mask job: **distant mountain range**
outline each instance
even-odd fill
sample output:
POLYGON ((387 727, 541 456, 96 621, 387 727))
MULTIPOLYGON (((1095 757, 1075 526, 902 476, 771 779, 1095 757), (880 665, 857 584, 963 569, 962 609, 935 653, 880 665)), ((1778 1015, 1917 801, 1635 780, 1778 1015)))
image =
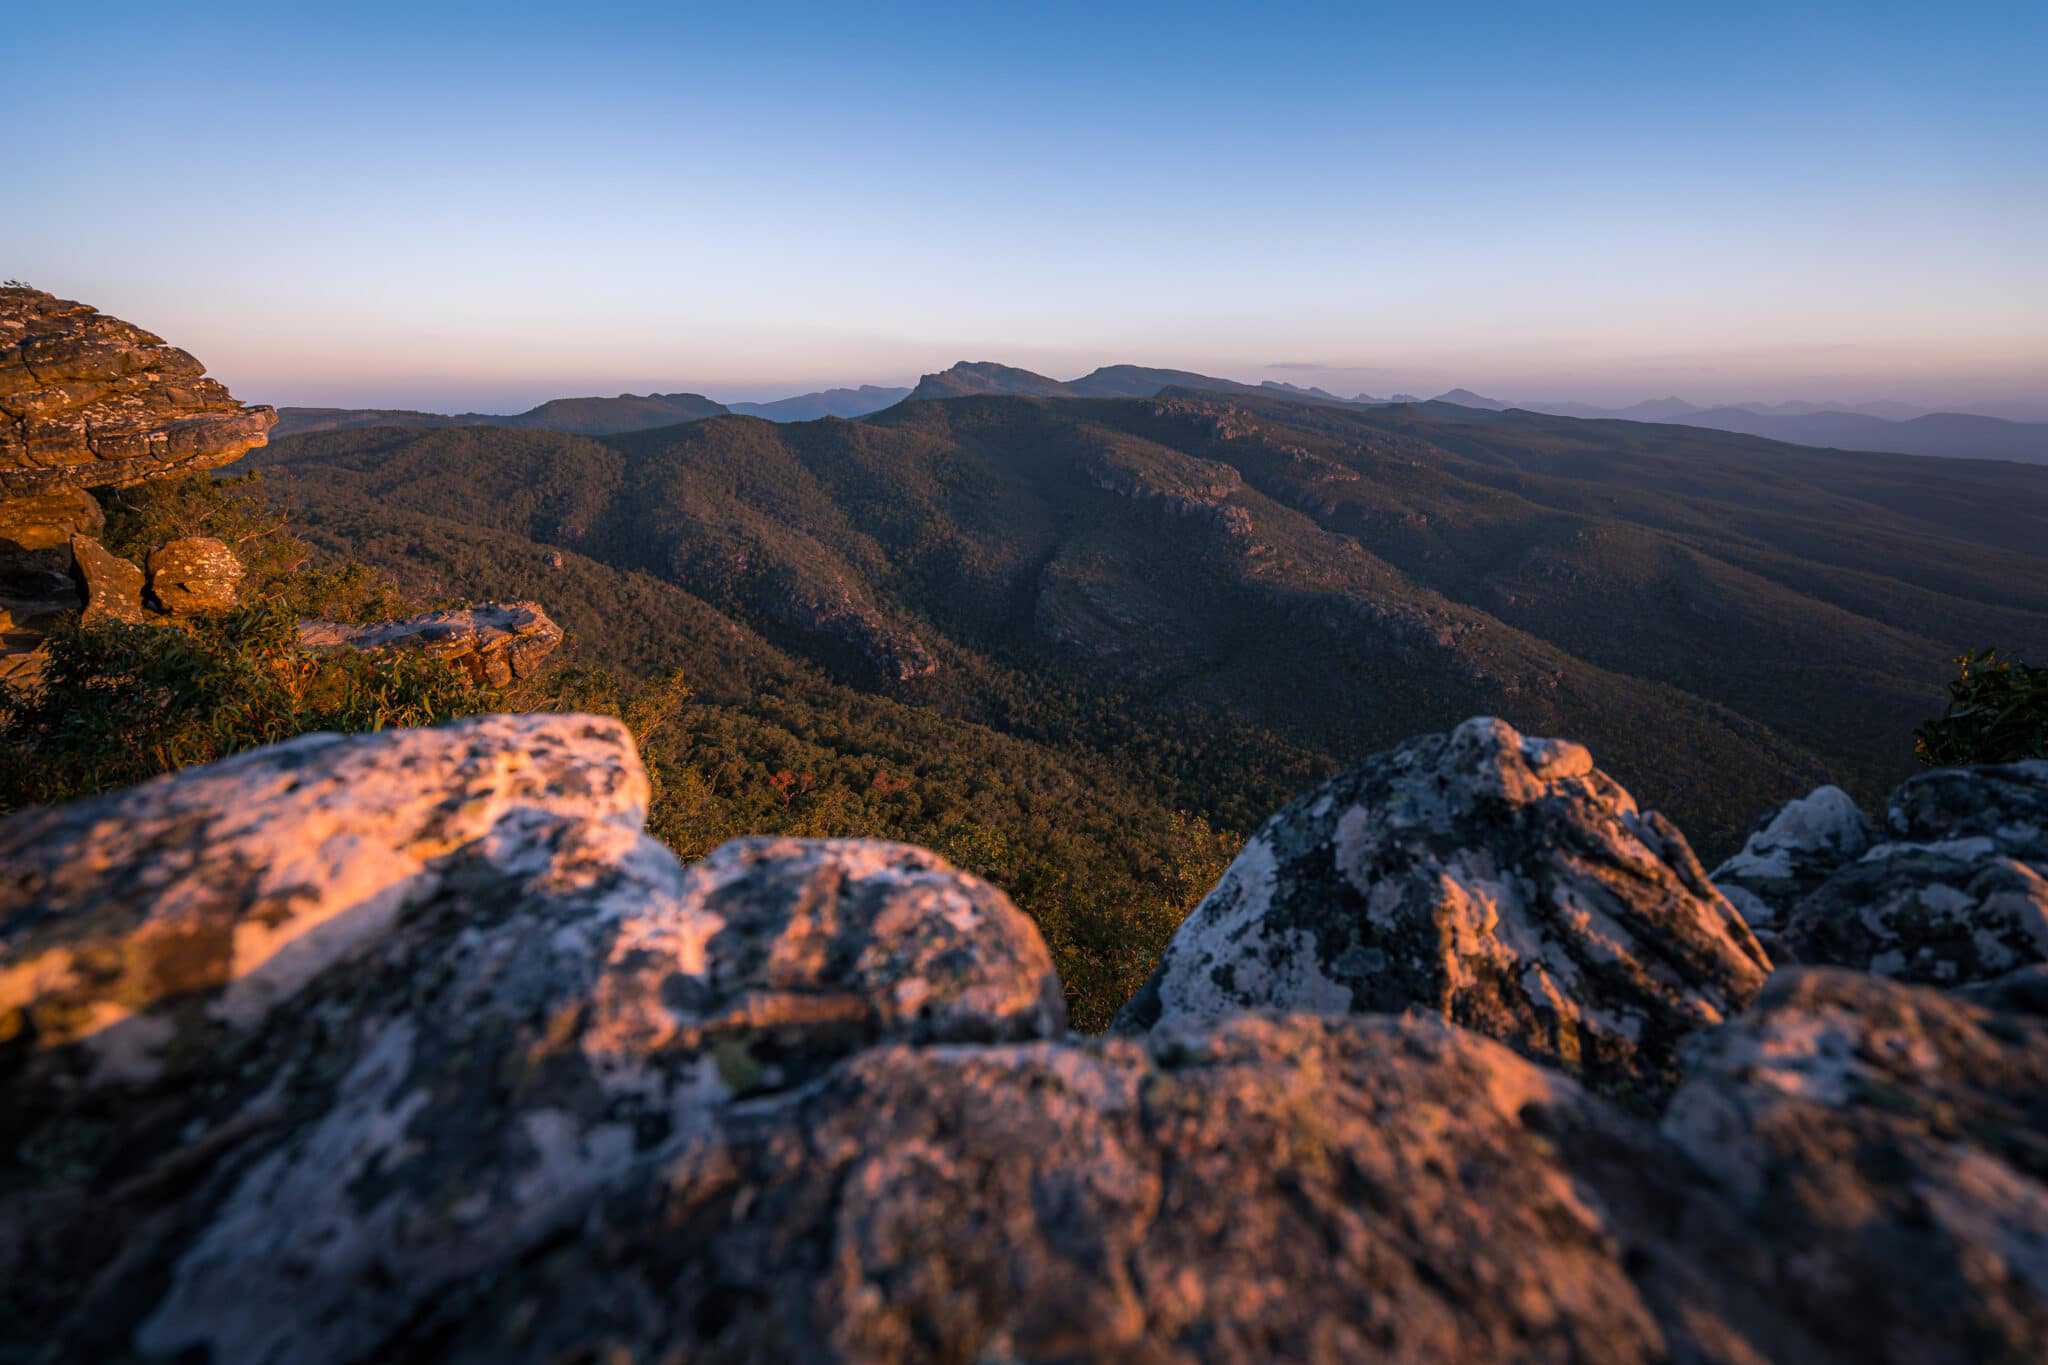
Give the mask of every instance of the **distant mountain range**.
POLYGON ((764 403, 737 402, 726 405, 730 412, 779 422, 814 420, 825 417, 855 418, 890 407, 908 397, 912 391, 908 388, 862 385, 857 388, 834 388, 764 403))
POLYGON ((2048 464, 2048 423, 2017 422, 1982 415, 1950 412, 1927 412, 1901 403, 1877 402, 1850 409, 1832 409, 1811 403, 1747 404, 1702 408, 1673 395, 1620 408, 1604 408, 1582 403, 1511 403, 1459 388, 1440 395, 1434 401, 1490 411, 1522 410, 1575 418, 1660 422, 1721 430, 1807 446, 1958 458, 1981 458, 2048 464))
POLYGON ((1303 400, 1356 407, 1426 402, 1497 413, 1517 409, 1560 417, 1676 424, 1732 432, 1803 446, 2048 464, 2048 425, 1957 412, 1930 412, 1899 402, 1876 402, 1840 407, 1810 402, 1750 403, 1705 408, 1673 395, 1616 408, 1576 402, 1511 402, 1457 387, 1426 400, 1403 392, 1382 399, 1363 392, 1347 399, 1325 389, 1272 381, 1254 384, 1186 371, 1131 365, 1104 366, 1073 380, 1061 380, 996 362, 978 361, 923 375, 913 389, 869 385, 821 390, 769 402, 721 404, 698 393, 679 393, 555 399, 520 414, 439 414, 392 409, 282 408, 275 436, 376 426, 431 428, 484 425, 587 435, 622 435, 730 413, 781 422, 864 417, 903 402, 996 396, 1093 399, 1154 397, 1168 388, 1303 400))
POLYGON ((702 395, 692 393, 650 394, 644 395, 621 394, 614 398, 588 397, 553 399, 519 414, 438 414, 406 410, 281 407, 273 437, 302 433, 383 426, 422 428, 485 426, 591 435, 608 435, 672 425, 727 413, 728 408, 702 395))

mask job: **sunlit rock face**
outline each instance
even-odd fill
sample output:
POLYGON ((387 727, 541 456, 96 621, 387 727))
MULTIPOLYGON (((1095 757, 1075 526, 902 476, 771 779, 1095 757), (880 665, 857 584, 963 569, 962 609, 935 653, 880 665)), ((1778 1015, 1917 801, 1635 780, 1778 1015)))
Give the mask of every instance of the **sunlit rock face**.
MULTIPOLYGON (((264 442, 277 416, 270 407, 242 405, 192 355, 125 321, 30 287, 0 286, 0 687, 32 686, 48 664, 47 632, 67 622, 141 621, 144 607, 142 567, 107 552, 98 542, 105 516, 88 488, 121 485, 228 464, 264 442)), ((188 542, 165 579, 167 593, 148 603, 170 612, 216 609, 234 600, 225 576, 233 557, 224 546, 203 565, 188 542)))
MULTIPOLYGON (((123 1339, 146 1356, 206 1347, 223 1359, 358 1359, 439 1288, 562 1231, 610 1183, 704 1137, 722 1105, 786 1092, 853 1051, 893 1039, 933 1044, 1057 1037, 1065 1026, 1058 981, 1038 934, 999 891, 918 848, 867 841, 740 841, 687 870, 641 831, 648 782, 622 726, 598 717, 499 715, 432 730, 304 738, 91 801, 26 813, 0 825, 0 1010, 15 1107, 8 1135, 31 1150, 82 1141, 84 1163, 195 1161, 213 1177, 168 1227, 100 1207, 104 1220, 14 1249, 17 1271, 120 1245, 167 1277, 146 1313, 117 1275, 92 1288, 122 1305, 123 1339), (136 1125, 106 1130, 93 1117, 112 1106, 136 1125)), ((96 1190, 69 1184, 0 1200, 0 1222, 49 1199, 86 1218, 96 1190)), ((101 1331, 96 1312, 75 1323, 87 1339, 101 1331)), ((77 1304, 80 1283, 48 1289, 77 1304)))
POLYGON ((188 353, 125 321, 29 287, 0 287, 0 417, 0 497, 38 494, 60 489, 133 483, 168 473, 221 466, 264 443, 277 415, 271 407, 242 405, 188 353))
MULTIPOLYGON (((1090 1040, 1067 1033, 1059 983, 1037 930, 1000 890, 920 848, 871 840, 739 839, 688 867, 643 832, 648 781, 624 727, 607 718, 533 714, 352 737, 313 735, 0 826, 0 1355, 110 1361, 1141 1360, 2018 1361, 2036 1359, 2048 1320, 2048 966, 1944 991, 1840 969, 1779 971, 1758 994, 1759 956, 1667 824, 1638 810, 1579 747, 1478 720, 1380 756, 1281 813, 1209 900, 1265 1001, 1177 993, 1152 984, 1143 1032, 1090 1040), (1380 953, 1415 952, 1393 989, 1312 955, 1361 916, 1380 953), (1633 1050, 1594 1051, 1596 1017, 1641 1016, 1633 1050), (1547 1016, 1506 990, 1546 980, 1547 1016), (1310 917, 1309 873, 1321 874, 1328 915, 1310 917)), ((2013 821, 2032 776, 1987 769, 1894 804, 1902 834, 1982 827, 2015 862, 2036 835, 2013 821)))
POLYGON ((1124 1030, 1213 1019, 1252 1009, 1376 1013, 1422 1008, 1620 1093, 1647 1097, 1669 1086, 1678 1042, 1694 1030, 1719 1023, 1753 996, 1771 966, 1747 926, 1705 877, 1682 835, 1655 812, 1643 812, 1577 743, 1523 736, 1496 719, 1480 718, 1379 755, 1290 805, 1264 826, 1172 941, 1155 976, 1118 1018, 1124 1030))
POLYGON ((312 649, 349 648, 366 651, 416 651, 447 661, 480 685, 507 687, 515 681, 532 678, 565 637, 561 629, 537 601, 485 603, 397 620, 364 624, 306 621, 298 625, 299 644, 312 649))

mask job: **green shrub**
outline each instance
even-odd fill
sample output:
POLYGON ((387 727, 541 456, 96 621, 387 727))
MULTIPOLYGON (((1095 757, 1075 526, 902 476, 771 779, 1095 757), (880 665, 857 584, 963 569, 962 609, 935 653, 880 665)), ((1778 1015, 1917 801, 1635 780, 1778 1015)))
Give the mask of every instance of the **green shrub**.
POLYGON ((1957 657, 1958 676, 1948 684, 1949 701, 1944 714, 1915 731, 1915 755, 1924 765, 1939 766, 2011 762, 2031 758, 2048 758, 2048 668, 2000 658, 1994 650, 1988 649, 1957 657))
POLYGON ((389 577, 360 563, 313 564, 313 549, 293 532, 286 517, 263 496, 260 471, 229 477, 201 473, 100 493, 107 519, 103 540, 111 551, 141 565, 152 551, 179 537, 205 536, 220 540, 231 549, 246 570, 239 594, 245 603, 276 603, 304 618, 357 622, 393 619, 424 610, 424 604, 400 592, 389 577))
POLYGON ((499 697, 445 662, 412 652, 309 651, 298 644, 295 612, 280 602, 251 605, 177 627, 112 623, 60 631, 49 639, 51 659, 39 684, 23 693, 0 692, 0 750, 9 756, 0 777, 0 810, 68 800, 314 731, 359 732, 440 722, 498 708, 499 697))

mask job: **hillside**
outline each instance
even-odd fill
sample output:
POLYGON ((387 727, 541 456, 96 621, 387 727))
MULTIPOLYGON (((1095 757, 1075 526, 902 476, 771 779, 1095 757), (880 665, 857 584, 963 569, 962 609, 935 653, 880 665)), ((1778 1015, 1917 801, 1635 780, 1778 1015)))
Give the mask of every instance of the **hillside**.
MULTIPOLYGON (((492 429, 332 432, 280 440, 259 458, 316 539, 409 574, 438 561, 449 589, 560 597, 547 580, 504 573, 558 548, 587 574, 682 590, 699 612, 856 695, 1127 768, 1124 781, 1230 829, 1251 817, 1232 789, 1289 790, 1271 770, 1329 766, 1472 713, 1498 714, 1535 733, 1572 733, 1713 853, 1729 849, 1757 808, 1826 779, 1872 794, 1908 770, 1911 727, 1933 711, 1952 655, 1989 641, 2037 657, 2048 645, 2048 475, 2022 467, 1811 451, 1695 429, 1480 412, 1444 404, 1373 408, 1172 390, 1148 399, 974 397, 902 404, 861 421, 777 424, 733 416, 600 439, 492 429), (1231 780, 1154 773, 1159 756, 1210 732, 1234 734, 1252 757, 1231 780), (1152 739, 1123 743, 1117 716, 1152 739)), ((678 642, 673 624, 560 603, 580 647, 641 668, 678 642)), ((703 656, 687 665, 696 686, 734 670, 703 656)))

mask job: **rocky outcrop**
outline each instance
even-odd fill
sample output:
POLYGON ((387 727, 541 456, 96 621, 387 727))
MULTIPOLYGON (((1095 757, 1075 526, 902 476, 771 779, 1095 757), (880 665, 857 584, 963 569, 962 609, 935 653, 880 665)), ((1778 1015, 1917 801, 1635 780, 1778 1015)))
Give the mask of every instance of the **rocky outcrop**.
POLYGON ((1862 855, 1875 838, 1869 821, 1848 795, 1836 786, 1823 786, 1805 797, 1784 803, 1758 823, 1739 852, 1715 869, 1711 879, 1760 937, 1774 936, 1791 908, 1846 863, 1862 855))
POLYGON ((84 305, 29 288, 0 287, 0 497, 13 498, 61 489, 132 483, 169 473, 220 466, 263 444, 276 415, 271 408, 242 405, 188 353, 139 328, 84 305))
POLYGON ((30 496, 0 499, 0 590, 18 587, 25 575, 40 579, 66 573, 69 568, 69 541, 74 534, 97 538, 104 526, 104 513, 92 495, 82 489, 60 489, 30 496))
POLYGON ((1852 967, 1894 979, 1951 987, 1989 981, 2028 964, 2048 962, 2048 762, 2034 761, 1994 767, 1938 770, 1913 777, 1892 796, 1881 833, 1836 788, 1823 788, 1778 810, 1753 833, 1742 852, 1714 871, 1715 880, 1783 960, 1852 967))
MULTIPOLYGON (((740 840, 687 868, 642 831, 649 784, 622 726, 593 716, 491 716, 430 730, 304 738, 0 826, 0 1355, 102 1360, 1124 1360, 2035 1361, 2048 1327, 2048 980, 2037 967, 1951 994, 1833 969, 1779 972, 1746 1010, 1674 1048, 1681 1083, 1662 1113, 1644 1117, 1426 1008, 1376 1013, 1332 994, 1321 1009, 1164 1017, 1141 1036, 1071 1037, 1045 945, 1000 891, 918 848, 867 841, 740 840)), ((1667 832, 1570 746, 1479 721, 1385 754, 1286 812, 1260 835, 1282 869, 1323 857, 1390 890, 1355 907, 1392 948, 1425 944, 1482 983, 1510 949, 1591 1010, 1684 1013, 1659 974, 1691 953, 1733 978, 1694 920, 1741 926, 1667 832), (1629 966, 1601 974, 1596 943, 1629 966)), ((1284 979, 1304 901, 1275 893, 1236 937, 1242 970, 1284 979)))
POLYGON ((239 560, 224 542, 210 537, 185 537, 173 540, 152 552, 147 560, 149 592, 156 606, 167 614, 184 615, 226 610, 234 606, 245 570, 239 560))
POLYGON ((1902 785, 1891 797, 1887 811, 1887 837, 1897 843, 1945 844, 1984 841, 1999 854, 2033 864, 2048 864, 2048 760, 2038 760, 1964 769, 1941 769, 1919 774, 1902 785))
MULTIPOLYGON (((162 476, 224 465, 264 442, 276 415, 271 408, 242 405, 188 353, 127 322, 36 289, 0 286, 0 608, 9 620, 0 631, 0 686, 23 686, 41 676, 47 631, 82 605, 82 622, 143 620, 140 569, 98 545, 105 516, 87 488, 131 484, 162 476), (75 579, 79 596, 63 603, 65 577, 75 579)), ((223 563, 214 556, 205 582, 180 607, 179 570, 166 577, 167 592, 155 595, 168 612, 222 607, 223 563)), ((188 554, 184 568, 200 567, 188 554)))
POLYGON ((309 648, 351 648, 361 650, 417 650, 459 666, 478 684, 503 687, 535 675, 541 664, 562 643, 562 631, 536 602, 485 603, 391 622, 354 625, 326 622, 302 622, 299 628, 300 643, 309 648))
POLYGON ((1655 812, 1645 812, 1573 742, 1522 736, 1500 720, 1482 718, 1381 754, 1290 805, 1262 828, 1176 934, 1153 977, 1117 1018, 1122 1031, 1204 1022, 1249 1010, 1382 1013, 1420 1007, 1638 1100, 1662 1092, 1673 1080, 1677 1046, 1690 1032, 1722 1022, 1758 991, 1771 964, 1739 916, 1707 880, 1682 835, 1655 812))
POLYGON ((140 623, 143 619, 142 595, 145 581, 144 571, 129 561, 109 552, 96 539, 75 534, 71 539, 72 573, 80 601, 80 623, 88 626, 108 622, 140 623))
POLYGON ((171 1355, 199 1345, 232 1359, 359 1359, 447 1283, 512 1258, 568 1227, 608 1185, 705 1135, 719 1106, 788 1089, 849 1052, 881 1042, 990 1042, 1057 1035, 1065 1024, 1057 980, 1039 936, 998 891, 917 848, 873 843, 740 842, 687 871, 640 831, 648 784, 622 726, 601 718, 530 715, 352 738, 311 736, 120 793, 0 824, 0 1029, 11 1096, 8 1151, 67 1150, 68 1170, 97 1172, 90 1185, 0 1186, 0 1225, 20 1232, 6 1280, 45 1268, 30 1296, 49 1322, 70 1304, 76 1342, 100 1341, 110 1311, 121 1323, 107 1350, 171 1355), (203 1177, 206 1191, 164 1218, 153 1182, 203 1177), (118 1095, 135 1127, 98 1124, 118 1095))
POLYGON ((1797 905, 1781 936, 1786 954, 1798 962, 1841 965, 1906 981, 1949 987, 1990 980, 2027 964, 2048 961, 2048 881, 2043 872, 2011 858, 1932 845, 1892 844, 1879 846, 1837 874, 1797 905))

